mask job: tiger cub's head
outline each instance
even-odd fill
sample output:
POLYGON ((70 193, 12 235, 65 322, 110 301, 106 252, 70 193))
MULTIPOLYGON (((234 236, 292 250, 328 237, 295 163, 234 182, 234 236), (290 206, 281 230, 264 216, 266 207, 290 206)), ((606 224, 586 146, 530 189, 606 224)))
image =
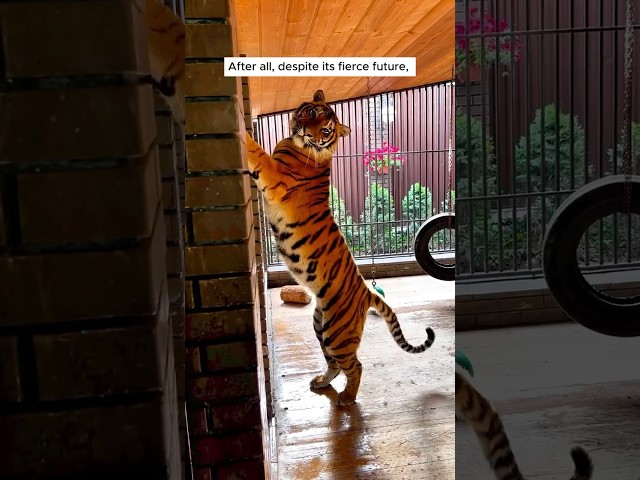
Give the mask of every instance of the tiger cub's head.
POLYGON ((319 163, 326 163, 331 157, 337 147, 339 138, 349 135, 350 131, 349 127, 340 123, 334 111, 325 102, 325 97, 322 90, 317 90, 314 95, 312 102, 305 102, 293 113, 290 123, 291 134, 294 141, 297 146, 307 151, 314 160, 319 163))

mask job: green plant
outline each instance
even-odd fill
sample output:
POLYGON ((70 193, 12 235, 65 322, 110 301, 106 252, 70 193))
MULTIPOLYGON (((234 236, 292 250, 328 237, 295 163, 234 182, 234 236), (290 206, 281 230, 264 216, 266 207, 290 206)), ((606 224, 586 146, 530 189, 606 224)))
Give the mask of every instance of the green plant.
POLYGON ((402 209, 402 218, 407 222, 407 232, 411 242, 415 237, 415 233, 426 219, 432 214, 433 208, 433 203, 432 194, 429 189, 418 182, 410 186, 408 192, 403 198, 401 203, 402 209))
POLYGON ((396 249, 397 242, 395 229, 391 226, 395 219, 395 207, 393 198, 389 190, 374 182, 370 183, 370 192, 365 198, 364 210, 361 216, 361 221, 360 236, 361 241, 364 245, 367 252, 377 254, 393 253, 396 249))
POLYGON ((557 111, 553 104, 549 104, 542 109, 537 110, 535 117, 528 129, 528 135, 521 138, 515 150, 516 192, 521 193, 554 190, 572 190, 584 185, 586 179, 585 168, 585 136, 584 131, 577 118, 557 111))
POLYGON ((456 191, 460 192, 462 197, 491 195, 498 193, 497 170, 494 144, 493 140, 483 128, 482 122, 476 118, 469 116, 460 110, 456 116, 456 126, 455 130, 456 144, 455 156, 456 168, 456 191))
MULTIPOLYGON (((631 131, 632 147, 632 173, 640 176, 640 123, 632 123, 631 131)), ((624 152, 622 143, 622 139, 616 146, 616 161, 617 167, 614 171, 613 164, 614 166, 614 152, 613 148, 608 150, 609 162, 608 173, 623 173, 623 154, 624 152)))
POLYGON ((355 232, 357 228, 354 223, 353 218, 347 213, 345 203, 334 186, 329 186, 329 204, 332 216, 344 235, 348 245, 352 252, 356 252, 357 242, 355 232))

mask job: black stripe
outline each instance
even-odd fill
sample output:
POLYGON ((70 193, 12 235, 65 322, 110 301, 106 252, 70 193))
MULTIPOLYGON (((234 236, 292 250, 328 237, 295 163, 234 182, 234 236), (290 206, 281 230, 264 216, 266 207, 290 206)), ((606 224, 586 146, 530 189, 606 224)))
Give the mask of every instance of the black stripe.
POLYGON ((319 223, 327 218, 331 213, 329 209, 328 209, 324 212, 323 212, 321 216, 316 219, 313 223, 315 224, 319 223))
POLYGON ((307 243, 310 237, 310 235, 307 235, 296 242, 290 247, 292 248, 290 249, 295 250, 307 243))

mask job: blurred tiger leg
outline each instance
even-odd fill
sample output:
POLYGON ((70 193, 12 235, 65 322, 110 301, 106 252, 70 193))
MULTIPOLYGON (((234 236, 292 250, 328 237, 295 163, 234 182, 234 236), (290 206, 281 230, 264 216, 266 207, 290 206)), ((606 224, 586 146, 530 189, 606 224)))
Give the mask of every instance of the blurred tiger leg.
POLYGON ((335 359, 329 354, 323 343, 322 336, 322 321, 323 315, 322 308, 318 305, 316 305, 313 317, 313 327, 321 347, 328 366, 324 374, 319 375, 313 378, 309 385, 313 388, 322 388, 327 387, 330 383, 341 371, 339 366, 335 359))

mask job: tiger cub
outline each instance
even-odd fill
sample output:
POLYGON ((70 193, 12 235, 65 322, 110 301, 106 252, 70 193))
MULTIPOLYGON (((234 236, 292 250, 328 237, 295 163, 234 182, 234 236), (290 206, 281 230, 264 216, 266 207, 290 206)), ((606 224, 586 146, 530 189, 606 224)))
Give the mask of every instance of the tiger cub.
MULTIPOLYGON (((484 454, 496 476, 500 480, 525 480, 517 464, 502 422, 498 414, 493 408, 488 400, 483 397, 471 384, 464 375, 455 371, 455 401, 456 415, 470 424, 480 442, 484 454)), ((570 451, 575 467, 571 480, 589 480, 593 472, 593 467, 591 459, 588 453, 580 447, 575 447, 570 451)))
POLYGON ((184 123, 185 113, 183 85, 185 73, 185 26, 181 19, 176 16, 174 12, 159 0, 146 0, 144 15, 150 63, 150 71, 153 84, 166 100, 175 117, 180 123, 184 123))
POLYGON ((393 338, 402 349, 410 353, 423 352, 433 344, 435 335, 431 328, 426 328, 427 340, 419 346, 410 345, 404 336, 395 313, 383 299, 368 288, 330 211, 329 202, 329 188, 331 160, 340 138, 349 135, 350 128, 340 123, 332 109, 326 104, 323 91, 317 90, 312 101, 303 103, 294 113, 290 121, 290 136, 278 143, 271 157, 247 134, 246 139, 248 155, 249 173, 255 180, 265 199, 266 211, 281 256, 299 284, 308 288, 316 298, 313 326, 327 364, 327 370, 310 381, 311 388, 325 388, 342 370, 347 378, 346 388, 338 394, 337 405, 349 405, 355 403, 363 367, 357 357, 368 308, 373 306, 384 319, 393 338))

